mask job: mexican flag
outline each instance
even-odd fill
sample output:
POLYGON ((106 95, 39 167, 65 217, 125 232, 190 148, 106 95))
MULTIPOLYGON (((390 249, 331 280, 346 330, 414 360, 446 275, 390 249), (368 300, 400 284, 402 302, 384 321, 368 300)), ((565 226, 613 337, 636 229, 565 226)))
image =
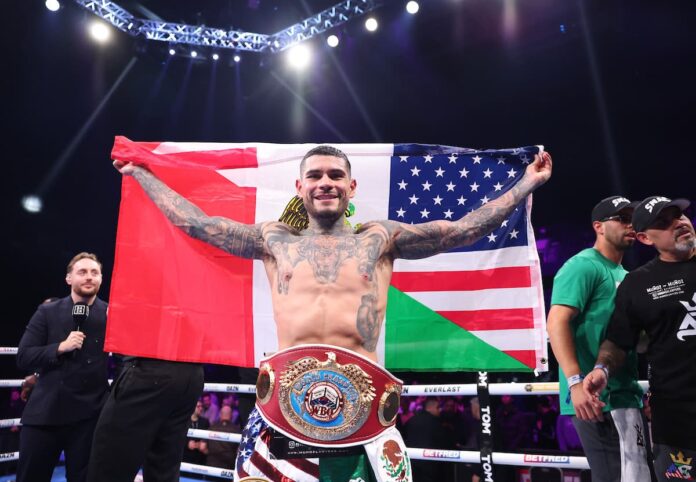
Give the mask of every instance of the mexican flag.
MULTIPOLYGON (((116 353, 172 360, 256 367, 263 355, 277 350, 270 289, 262 261, 238 258, 188 236, 168 221, 133 178, 124 175, 105 349, 116 353)), ((539 262, 530 220, 531 195, 492 233, 470 246, 421 260, 396 260, 388 298, 388 307, 377 350, 381 361, 390 370, 465 370, 514 371, 547 370, 547 352, 544 309, 539 262)), ((355 214, 348 219, 354 225, 373 220, 390 219, 406 223, 459 218, 505 192, 518 181, 540 147, 488 150, 418 144, 333 144, 348 155, 358 187, 354 200, 355 214)), ((288 145, 255 143, 246 144, 135 142, 117 136, 111 158, 147 166, 160 179, 211 216, 221 216, 249 224, 278 219, 295 192, 294 182, 299 176, 299 161, 315 144, 288 145)))

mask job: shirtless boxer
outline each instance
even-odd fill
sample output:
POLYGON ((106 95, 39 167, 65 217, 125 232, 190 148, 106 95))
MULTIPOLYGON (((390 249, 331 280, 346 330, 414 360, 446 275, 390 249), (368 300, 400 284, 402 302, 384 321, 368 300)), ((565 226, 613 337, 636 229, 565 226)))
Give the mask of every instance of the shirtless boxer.
MULTIPOLYGON (((551 177, 552 157, 546 152, 536 156, 518 183, 505 193, 456 221, 441 220, 413 225, 390 221, 368 222, 355 231, 345 223, 345 213, 350 199, 355 195, 357 183, 351 176, 350 162, 344 152, 329 146, 319 146, 307 152, 300 165, 300 179, 296 180, 297 195, 302 199, 309 218, 309 227, 301 232, 281 222, 267 222, 248 226, 226 218, 210 216, 168 187, 146 169, 118 159, 113 165, 123 174, 133 176, 170 221, 189 235, 237 256, 262 260, 270 282, 280 350, 311 344, 332 345, 358 354, 372 362, 377 362, 376 346, 385 314, 388 290, 395 258, 420 259, 473 243, 500 225, 523 199, 551 177)), ((318 480, 306 474, 300 480, 318 480)), ((250 423, 259 420, 251 416, 250 423)))

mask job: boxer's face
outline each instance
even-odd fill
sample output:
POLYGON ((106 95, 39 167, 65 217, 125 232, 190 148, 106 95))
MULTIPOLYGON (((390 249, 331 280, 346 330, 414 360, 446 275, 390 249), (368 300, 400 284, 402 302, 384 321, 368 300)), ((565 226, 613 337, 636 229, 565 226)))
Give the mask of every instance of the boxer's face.
POLYGON ((311 218, 318 219, 335 220, 341 217, 347 209, 350 199, 355 195, 356 181, 351 176, 343 159, 334 156, 316 155, 305 159, 304 169, 301 173, 301 179, 296 181, 297 193, 302 199, 308 214, 311 218))

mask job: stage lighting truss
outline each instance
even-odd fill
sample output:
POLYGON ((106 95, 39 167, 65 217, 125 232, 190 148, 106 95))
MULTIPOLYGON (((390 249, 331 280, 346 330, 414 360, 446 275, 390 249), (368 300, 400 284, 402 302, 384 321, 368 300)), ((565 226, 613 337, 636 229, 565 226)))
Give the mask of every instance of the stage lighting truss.
POLYGON ((138 18, 115 3, 107 0, 75 0, 76 3, 108 22, 118 29, 135 37, 143 37, 150 40, 167 42, 169 45, 182 44, 221 49, 231 49, 236 51, 267 52, 277 53, 288 49, 293 46, 363 15, 378 7, 377 0, 345 0, 327 9, 273 34, 264 34, 233 30, 227 30, 203 26, 195 26, 138 18))

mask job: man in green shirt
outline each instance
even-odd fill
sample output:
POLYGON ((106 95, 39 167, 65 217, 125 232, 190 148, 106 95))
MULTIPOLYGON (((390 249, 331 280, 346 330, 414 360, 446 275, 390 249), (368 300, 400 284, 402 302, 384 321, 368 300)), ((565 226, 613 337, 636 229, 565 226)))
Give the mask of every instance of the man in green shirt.
POLYGON ((630 353, 622 371, 613 376, 609 385, 600 398, 606 404, 601 412, 583 392, 581 383, 585 373, 592 371, 598 351, 614 308, 616 289, 628 272, 621 266, 623 254, 635 242, 635 232, 631 224, 631 217, 635 204, 620 196, 611 196, 600 201, 592 210, 592 225, 596 235, 595 245, 580 252, 568 260, 555 276, 547 327, 552 349, 559 363, 560 404, 562 414, 571 415, 592 471, 592 482, 651 482, 650 471, 647 462, 646 446, 648 439, 644 431, 640 410, 642 391, 637 382, 637 360, 635 351, 630 353))

